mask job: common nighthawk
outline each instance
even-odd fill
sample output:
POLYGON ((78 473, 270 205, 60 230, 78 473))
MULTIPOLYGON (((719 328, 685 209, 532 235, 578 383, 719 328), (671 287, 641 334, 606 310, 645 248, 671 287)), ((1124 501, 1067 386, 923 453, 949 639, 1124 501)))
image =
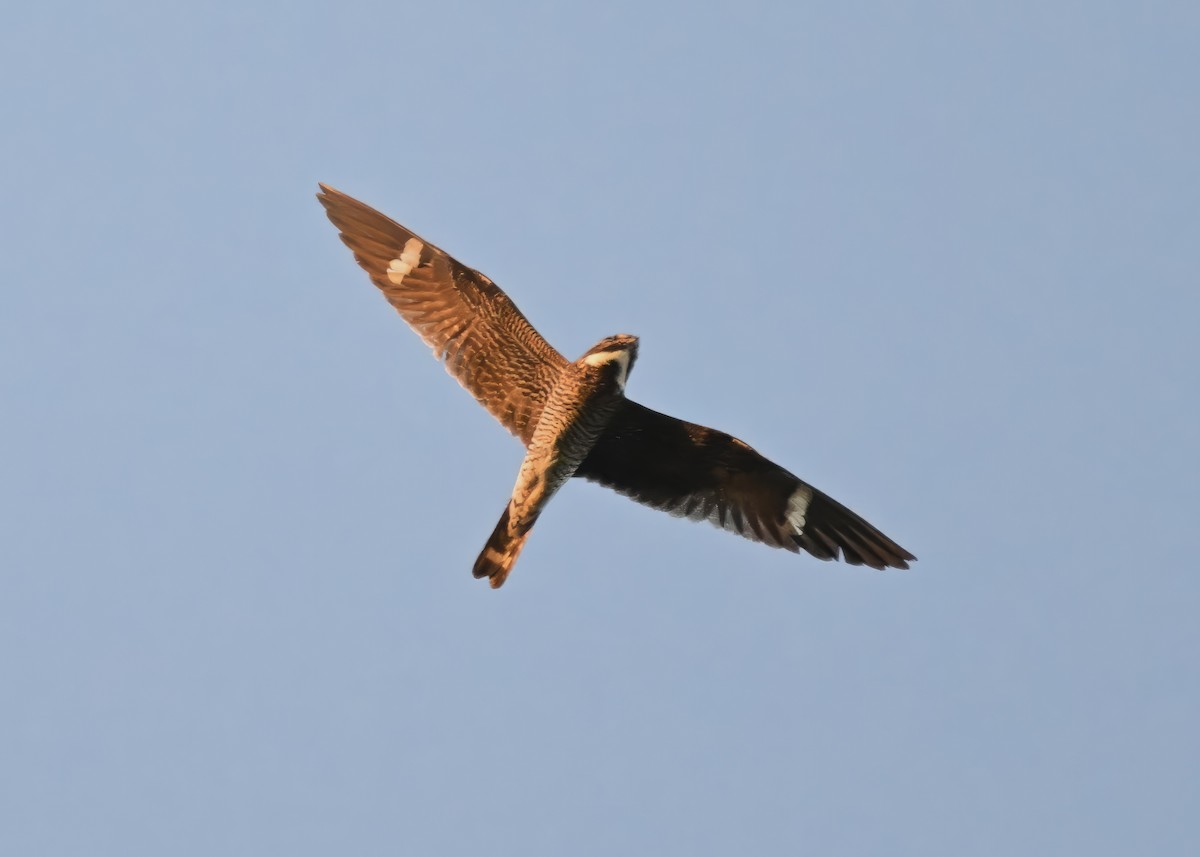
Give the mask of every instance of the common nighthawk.
POLYGON ((365 204, 323 184, 317 197, 361 267, 463 387, 528 448, 510 500, 474 566, 474 576, 488 578, 493 588, 502 586, 547 501, 574 475, 595 481, 650 507, 695 520, 705 520, 748 539, 797 553, 801 548, 823 561, 842 557, 847 563, 875 568, 907 568, 912 555, 859 516, 726 433, 658 413, 624 397, 625 382, 637 356, 638 337, 628 335, 608 336, 572 363, 551 347, 495 283, 365 204))

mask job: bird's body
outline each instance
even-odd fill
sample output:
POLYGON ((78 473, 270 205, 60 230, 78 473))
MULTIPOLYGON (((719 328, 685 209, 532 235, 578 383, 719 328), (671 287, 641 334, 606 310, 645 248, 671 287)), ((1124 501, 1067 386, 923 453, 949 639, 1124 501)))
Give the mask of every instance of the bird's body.
POLYGON ((573 475, 598 482, 641 503, 683 517, 708 521, 752 540, 793 551, 804 550, 821 559, 843 558, 852 565, 904 568, 914 557, 859 516, 729 435, 658 413, 625 398, 624 387, 637 355, 638 338, 624 334, 606 338, 573 363, 566 360, 539 335, 502 290, 487 278, 363 203, 324 185, 318 198, 360 264, 393 305, 466 389, 527 446, 510 501, 473 569, 497 588, 504 582, 544 506, 573 475))
POLYGON ((536 425, 509 502, 491 538, 477 560, 474 570, 475 577, 487 577, 496 588, 504 582, 540 513, 552 497, 576 472, 603 434, 621 405, 625 379, 638 341, 632 336, 618 336, 602 342, 574 363, 567 366, 553 388, 536 425))

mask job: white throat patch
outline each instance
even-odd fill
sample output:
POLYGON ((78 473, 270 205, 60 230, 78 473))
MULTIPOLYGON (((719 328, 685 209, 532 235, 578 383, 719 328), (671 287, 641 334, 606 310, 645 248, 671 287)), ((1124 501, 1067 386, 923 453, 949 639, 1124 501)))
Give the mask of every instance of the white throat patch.
POLYGON ((390 281, 397 286, 402 285, 404 278, 420 263, 420 255, 424 245, 420 240, 414 237, 407 241, 399 257, 390 261, 386 273, 390 281))
POLYGON ((618 387, 623 390, 627 379, 631 356, 628 350, 608 351, 589 355, 582 360, 583 364, 590 367, 597 368, 616 362, 618 366, 617 381, 618 387))

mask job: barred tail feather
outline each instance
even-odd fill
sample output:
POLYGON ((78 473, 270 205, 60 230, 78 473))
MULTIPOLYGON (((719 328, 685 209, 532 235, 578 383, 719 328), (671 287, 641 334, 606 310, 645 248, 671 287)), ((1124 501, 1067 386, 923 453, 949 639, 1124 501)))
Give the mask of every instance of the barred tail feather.
POLYGON ((510 525, 510 505, 506 507, 495 529, 475 563, 473 573, 475 578, 488 578, 492 588, 499 588, 507 578, 528 537, 531 527, 525 527, 521 533, 510 525))

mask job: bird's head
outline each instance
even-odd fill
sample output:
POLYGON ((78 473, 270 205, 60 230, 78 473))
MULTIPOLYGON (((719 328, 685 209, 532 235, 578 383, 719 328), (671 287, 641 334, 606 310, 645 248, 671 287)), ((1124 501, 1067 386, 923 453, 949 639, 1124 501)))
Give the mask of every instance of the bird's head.
POLYGON ((577 363, 592 369, 599 369, 612 376, 619 390, 623 390, 630 371, 636 359, 639 339, 635 336, 626 334, 619 334, 602 340, 586 352, 577 363))

